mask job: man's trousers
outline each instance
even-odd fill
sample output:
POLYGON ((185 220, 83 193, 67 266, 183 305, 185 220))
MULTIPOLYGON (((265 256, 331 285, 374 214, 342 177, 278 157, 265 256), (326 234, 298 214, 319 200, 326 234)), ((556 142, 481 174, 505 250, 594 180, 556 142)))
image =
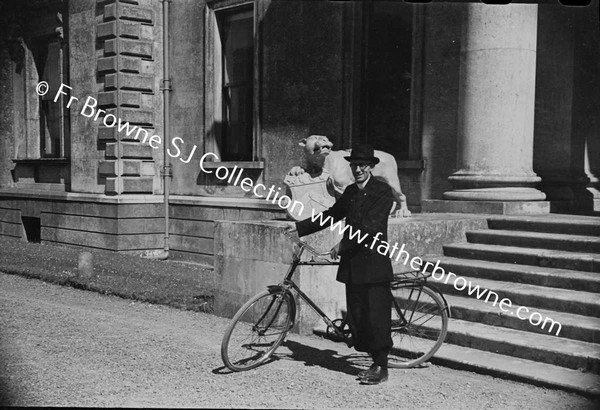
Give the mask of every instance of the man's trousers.
POLYGON ((393 345, 391 334, 391 315, 392 299, 389 282, 371 284, 346 284, 346 298, 349 315, 349 323, 353 339, 354 347, 357 351, 368 352, 373 358, 375 363, 381 366, 387 366, 387 356, 393 345))

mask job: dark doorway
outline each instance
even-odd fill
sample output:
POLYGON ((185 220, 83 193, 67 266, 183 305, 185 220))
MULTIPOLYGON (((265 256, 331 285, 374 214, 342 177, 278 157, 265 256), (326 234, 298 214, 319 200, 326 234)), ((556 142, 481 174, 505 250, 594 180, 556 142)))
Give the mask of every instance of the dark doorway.
POLYGON ((413 6, 400 2, 371 1, 365 4, 363 38, 363 62, 360 110, 360 132, 355 141, 366 142, 381 150, 391 153, 400 160, 409 158, 412 62, 413 26, 413 6))

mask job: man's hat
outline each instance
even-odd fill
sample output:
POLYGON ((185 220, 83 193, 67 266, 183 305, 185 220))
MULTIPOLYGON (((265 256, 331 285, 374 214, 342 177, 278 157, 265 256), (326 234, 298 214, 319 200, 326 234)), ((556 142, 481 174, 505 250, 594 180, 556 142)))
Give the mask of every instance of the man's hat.
POLYGON ((374 150, 372 146, 367 144, 358 144, 353 148, 350 156, 343 157, 349 162, 367 162, 375 164, 379 163, 381 161, 376 157, 374 155, 374 150))

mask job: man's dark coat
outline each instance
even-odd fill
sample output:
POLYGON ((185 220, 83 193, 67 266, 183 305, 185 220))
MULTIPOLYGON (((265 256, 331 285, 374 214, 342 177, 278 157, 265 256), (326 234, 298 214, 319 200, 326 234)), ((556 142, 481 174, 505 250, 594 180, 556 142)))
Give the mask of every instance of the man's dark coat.
MULTIPOLYGON (((348 284, 361 284, 387 282, 393 280, 393 272, 390 258, 377 252, 377 247, 387 240, 388 216, 394 201, 390 186, 371 176, 363 190, 359 189, 356 183, 347 187, 341 197, 333 206, 323 213, 323 221, 330 216, 336 222, 346 217, 345 223, 352 227, 353 232, 360 230, 360 237, 369 234, 360 244, 357 240, 359 235, 350 240, 350 228, 346 229, 342 241, 341 259, 337 275, 337 281, 348 284), (371 250, 370 248, 374 239, 378 232, 382 233, 371 250)), ((309 217, 308 219, 295 223, 299 236, 304 236, 332 226, 330 220, 321 226, 319 217, 313 223, 309 217)))

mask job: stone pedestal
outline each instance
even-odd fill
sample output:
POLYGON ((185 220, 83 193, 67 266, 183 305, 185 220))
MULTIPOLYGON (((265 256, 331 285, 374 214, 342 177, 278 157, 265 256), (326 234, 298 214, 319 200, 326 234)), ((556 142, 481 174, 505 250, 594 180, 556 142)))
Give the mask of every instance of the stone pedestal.
POLYGON ((463 23, 458 120, 458 146, 457 171, 448 178, 454 189, 444 194, 444 199, 452 201, 518 202, 525 203, 545 200, 545 194, 534 187, 541 180, 533 171, 533 136, 535 92, 537 22, 537 5, 513 4, 500 7, 471 3, 466 6, 463 23))

